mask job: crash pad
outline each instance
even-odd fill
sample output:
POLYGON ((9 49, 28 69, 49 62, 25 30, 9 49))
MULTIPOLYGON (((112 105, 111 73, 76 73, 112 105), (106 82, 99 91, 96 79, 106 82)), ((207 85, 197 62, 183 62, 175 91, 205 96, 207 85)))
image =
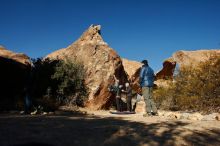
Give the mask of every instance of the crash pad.
POLYGON ((120 111, 122 112, 118 111, 110 111, 111 114, 135 114, 135 112, 133 110, 132 112, 126 111, 120 111))

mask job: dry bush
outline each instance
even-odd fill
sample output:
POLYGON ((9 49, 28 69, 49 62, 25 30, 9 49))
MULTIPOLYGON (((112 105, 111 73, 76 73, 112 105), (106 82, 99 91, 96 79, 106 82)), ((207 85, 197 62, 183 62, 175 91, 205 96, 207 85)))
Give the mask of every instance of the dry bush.
POLYGON ((208 61, 201 63, 195 68, 191 67, 183 68, 181 69, 173 82, 171 82, 168 88, 159 88, 153 92, 159 107, 163 109, 180 110, 200 111, 209 112, 220 112, 220 57, 213 56, 208 61))

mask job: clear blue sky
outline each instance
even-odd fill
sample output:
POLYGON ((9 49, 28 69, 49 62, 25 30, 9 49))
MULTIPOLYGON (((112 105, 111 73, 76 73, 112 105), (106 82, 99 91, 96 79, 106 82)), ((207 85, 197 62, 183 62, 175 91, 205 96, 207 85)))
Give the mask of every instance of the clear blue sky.
POLYGON ((116 50, 121 57, 139 61, 143 59, 148 59, 151 66, 157 71, 162 67, 162 61, 170 56, 175 52, 179 50, 191 50, 220 48, 220 0, 0 0, 0 44, 13 51, 18 52, 22 52, 33 58, 42 57, 58 49, 66 47, 76 40, 84 30, 88 28, 92 24, 102 24, 102 34, 104 39, 110 46, 116 50))

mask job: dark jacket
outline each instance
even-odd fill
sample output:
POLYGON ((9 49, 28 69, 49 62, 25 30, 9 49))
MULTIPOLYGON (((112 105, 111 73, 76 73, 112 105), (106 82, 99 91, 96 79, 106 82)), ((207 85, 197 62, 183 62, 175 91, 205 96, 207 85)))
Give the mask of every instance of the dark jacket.
POLYGON ((123 92, 126 93, 128 97, 132 97, 132 88, 129 86, 125 88, 127 89, 123 92))
POLYGON ((120 97, 121 95, 121 88, 120 90, 119 86, 111 85, 109 89, 110 91, 116 94, 116 97, 120 97))

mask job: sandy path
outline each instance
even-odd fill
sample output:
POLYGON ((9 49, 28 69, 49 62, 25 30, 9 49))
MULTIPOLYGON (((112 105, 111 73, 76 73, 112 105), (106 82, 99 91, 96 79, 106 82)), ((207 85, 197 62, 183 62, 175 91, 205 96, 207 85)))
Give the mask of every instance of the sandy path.
POLYGON ((25 116, 14 114, 0 114, 0 146, 19 145, 23 146, 26 145, 61 146, 61 145, 70 146, 141 146, 182 146, 186 145, 199 146, 206 146, 211 145, 216 146, 220 145, 220 121, 186 121, 166 119, 161 117, 149 117, 145 118, 138 114, 132 115, 113 115, 106 111, 91 111, 83 109, 88 114, 65 112, 60 112, 59 114, 42 116, 38 115, 33 117, 29 115, 25 116))

